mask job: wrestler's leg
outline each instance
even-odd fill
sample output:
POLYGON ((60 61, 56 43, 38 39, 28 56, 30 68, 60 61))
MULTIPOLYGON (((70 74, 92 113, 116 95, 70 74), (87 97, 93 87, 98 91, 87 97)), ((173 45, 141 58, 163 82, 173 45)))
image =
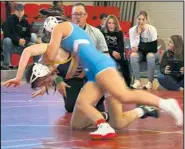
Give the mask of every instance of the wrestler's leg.
POLYGON ((97 83, 102 87, 109 93, 117 99, 122 103, 130 103, 147 105, 154 106, 159 108, 170 114, 175 120, 177 125, 179 125, 179 126, 183 124, 183 116, 182 111, 179 106, 175 100, 165 100, 148 92, 136 90, 134 91, 127 88, 126 87, 124 80, 121 77, 115 68, 109 68, 105 70, 100 72, 96 77, 97 83))
POLYGON ((110 95, 106 96, 106 100, 105 100, 107 105, 109 116, 109 120, 108 122, 113 128, 118 129, 122 129, 126 127, 133 122, 139 118, 144 117, 151 116, 157 118, 158 116, 158 111, 155 109, 151 107, 146 106, 138 107, 132 110, 124 112, 123 109, 123 104, 118 100, 109 94, 110 95))
POLYGON ((102 114, 95 109, 94 106, 103 95, 103 93, 101 89, 93 82, 87 82, 83 88, 82 90, 81 90, 76 102, 73 113, 72 112, 71 127, 74 129, 82 129, 88 127, 92 125, 95 125, 97 119, 103 119, 103 118, 102 114), (91 119, 93 120, 90 120, 91 119))

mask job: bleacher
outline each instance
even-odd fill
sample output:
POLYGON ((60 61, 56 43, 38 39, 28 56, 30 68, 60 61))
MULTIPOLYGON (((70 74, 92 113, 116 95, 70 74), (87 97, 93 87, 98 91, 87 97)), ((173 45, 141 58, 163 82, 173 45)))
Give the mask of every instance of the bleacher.
MULTIPOLYGON (((120 16, 120 11, 118 7, 114 7, 108 6, 107 7, 101 6, 96 6, 86 5, 88 14, 87 23, 93 26, 97 26, 100 24, 100 20, 99 18, 100 14, 105 13, 109 15, 110 14, 111 14, 115 15, 119 20, 120 16), (94 19, 95 18, 97 19, 94 19)), ((49 4, 38 4, 28 3, 26 4, 25 5, 25 14, 29 23, 31 24, 34 22, 40 22, 44 21, 43 18, 37 19, 35 19, 36 15, 37 17, 39 13, 39 10, 44 8, 47 9, 53 6, 49 4)), ((131 26, 131 22, 120 21, 120 25, 124 33, 126 39, 127 37, 128 39, 128 32, 131 26)), ((15 53, 11 56, 12 66, 18 66, 20 55, 19 55, 15 53)), ((5 2, 1 2, 1 16, 3 23, 6 19, 6 11, 5 2)), ((63 5, 64 13, 65 16, 71 16, 72 6, 73 5, 63 5)), ((32 59, 30 59, 30 62, 32 62, 32 59)), ((3 38, 3 35, 0 36, 3 38)))

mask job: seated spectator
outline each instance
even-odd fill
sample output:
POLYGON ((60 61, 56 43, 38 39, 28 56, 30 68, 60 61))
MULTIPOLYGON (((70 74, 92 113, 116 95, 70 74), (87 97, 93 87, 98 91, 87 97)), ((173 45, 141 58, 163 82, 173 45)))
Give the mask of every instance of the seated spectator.
POLYGON ((53 6, 51 8, 47 9, 42 9, 40 10, 40 14, 46 17, 51 16, 63 16, 64 12, 63 7, 63 3, 59 1, 53 1, 53 6))
POLYGON ((133 26, 129 31, 130 41, 132 53, 131 52, 130 58, 131 66, 135 80, 134 84, 130 87, 134 89, 142 88, 148 90, 148 89, 152 89, 153 85, 154 76, 154 72, 156 63, 157 53, 157 32, 155 27, 151 25, 148 24, 148 17, 147 12, 141 10, 137 16, 137 25, 133 26), (148 83, 142 87, 140 79, 140 71, 139 62, 142 60, 146 60, 147 62, 148 79, 148 83))
POLYGON ((184 89, 184 67, 181 67, 179 73, 174 73, 176 74, 171 73, 171 69, 169 65, 169 60, 178 60, 183 62, 184 64, 184 60, 183 58, 184 54, 183 41, 181 36, 177 35, 172 35, 169 40, 168 47, 167 45, 167 49, 164 53, 160 64, 160 71, 158 75, 158 81, 161 86, 168 90, 174 90, 179 91, 177 90, 183 91, 184 89))
MULTIPOLYGON (((11 55, 12 53, 16 53, 21 54, 23 51, 25 47, 29 46, 38 42, 36 34, 30 32, 30 26, 27 20, 25 19, 24 14, 24 5, 20 4, 17 4, 15 7, 15 14, 11 15, 5 23, 4 22, 3 29, 4 34, 3 45, 3 54, 4 58, 2 66, 2 69, 7 70, 8 70, 10 65, 11 65, 11 55)), ((40 58, 37 56, 35 58, 34 56, 34 61, 36 61, 40 58)))
POLYGON ((127 59, 125 58, 124 53, 124 38, 123 33, 120 26, 117 17, 113 15, 109 15, 106 20, 104 28, 103 27, 102 32, 104 35, 105 39, 108 46, 110 56, 120 65, 121 69, 122 75, 124 78, 128 86, 130 87, 131 80, 129 68, 129 64, 127 59))
POLYGON ((97 28, 101 30, 102 30, 102 29, 104 26, 108 15, 104 13, 100 15, 100 25, 95 28, 97 28))

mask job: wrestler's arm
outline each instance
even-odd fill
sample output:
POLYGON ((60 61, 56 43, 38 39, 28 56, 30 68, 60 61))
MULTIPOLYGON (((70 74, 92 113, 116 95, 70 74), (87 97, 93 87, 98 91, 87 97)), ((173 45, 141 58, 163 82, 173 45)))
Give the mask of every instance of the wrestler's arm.
POLYGON ((56 58, 60 45, 61 40, 63 36, 63 31, 61 27, 62 24, 58 24, 54 29, 52 32, 50 41, 48 45, 47 50, 43 58, 46 59, 44 58, 48 58, 48 60, 53 61, 54 61, 55 57, 56 58))
POLYGON ((36 44, 31 46, 30 46, 24 49, 23 53, 22 54, 20 59, 19 64, 18 70, 16 75, 16 79, 20 81, 22 77, 24 74, 24 72, 30 58, 30 57, 35 56, 37 56, 45 53, 47 48, 48 44, 36 44))

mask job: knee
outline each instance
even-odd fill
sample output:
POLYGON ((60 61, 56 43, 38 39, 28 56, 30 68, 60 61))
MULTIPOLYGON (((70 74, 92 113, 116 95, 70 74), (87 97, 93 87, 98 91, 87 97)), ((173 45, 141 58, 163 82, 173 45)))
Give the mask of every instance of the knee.
POLYGON ((157 77, 159 83, 162 84, 160 83, 165 84, 163 83, 168 82, 172 79, 170 77, 172 76, 161 74, 163 73, 159 73, 157 77))
POLYGON ((8 38, 4 38, 3 40, 3 44, 4 46, 8 46, 12 45, 12 40, 11 39, 7 37, 8 38))
POLYGON ((31 37, 30 42, 35 43, 36 43, 37 39, 37 35, 35 33, 31 33, 31 37))
POLYGON ((148 61, 149 60, 155 60, 155 56, 154 53, 148 53, 146 57, 148 61))
POLYGON ((120 122, 117 123, 116 121, 115 123, 110 126, 113 127, 115 129, 120 130, 124 128, 124 125, 119 123, 120 122))
POLYGON ((163 73, 158 73, 158 77, 157 75, 158 80, 162 80, 165 79, 165 75, 161 74, 163 73))
POLYGON ((134 52, 132 53, 131 53, 130 57, 130 61, 133 62, 137 61, 138 62, 139 61, 139 57, 138 53, 134 52))
POLYGON ((70 126, 71 129, 76 130, 80 130, 85 128, 81 125, 75 122, 71 121, 70 126))

